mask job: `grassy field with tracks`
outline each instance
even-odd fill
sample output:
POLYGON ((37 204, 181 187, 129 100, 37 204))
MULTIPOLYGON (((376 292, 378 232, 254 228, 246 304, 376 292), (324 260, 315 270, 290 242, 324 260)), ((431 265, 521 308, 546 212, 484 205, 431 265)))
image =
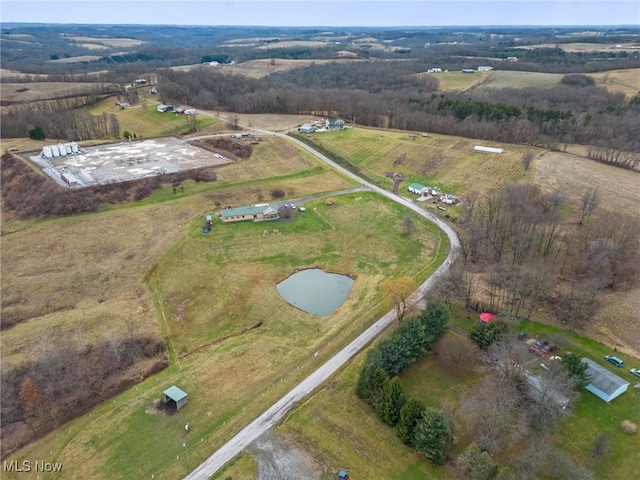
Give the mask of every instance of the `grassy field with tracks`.
POLYGON ((430 187, 438 187, 445 192, 464 195, 472 191, 483 193, 493 190, 505 183, 517 181, 525 176, 521 161, 527 153, 540 154, 544 150, 533 147, 505 144, 481 142, 466 138, 432 134, 428 137, 404 132, 357 128, 334 132, 313 134, 312 141, 334 152, 362 169, 365 174, 379 185, 391 190, 393 182, 384 176, 389 172, 404 173, 407 179, 400 188, 400 193, 405 195, 408 183, 417 182, 430 187), (502 154, 479 152, 474 151, 474 146, 479 144, 505 149, 502 154))

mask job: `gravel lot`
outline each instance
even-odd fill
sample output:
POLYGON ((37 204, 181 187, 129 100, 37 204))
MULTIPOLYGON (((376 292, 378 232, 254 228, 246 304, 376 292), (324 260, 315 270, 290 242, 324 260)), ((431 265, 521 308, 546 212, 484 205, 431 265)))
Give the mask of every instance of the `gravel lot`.
POLYGON ((253 456, 257 464, 256 480, 320 480, 324 470, 321 464, 313 457, 301 449, 291 441, 280 437, 270 429, 247 448, 248 453, 253 456))

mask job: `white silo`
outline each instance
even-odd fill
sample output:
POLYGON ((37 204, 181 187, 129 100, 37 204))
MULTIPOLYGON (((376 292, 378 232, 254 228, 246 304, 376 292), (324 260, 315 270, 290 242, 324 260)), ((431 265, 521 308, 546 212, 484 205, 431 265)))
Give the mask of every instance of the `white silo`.
POLYGON ((58 150, 61 156, 66 156, 67 152, 66 153, 66 148, 64 144, 58 144, 58 150))
POLYGON ((47 146, 44 146, 43 149, 43 156, 46 158, 51 158, 52 156, 52 151, 51 147, 47 146))
POLYGON ((52 152, 53 157, 57 157, 60 156, 59 150, 57 145, 53 145, 50 147, 52 152))

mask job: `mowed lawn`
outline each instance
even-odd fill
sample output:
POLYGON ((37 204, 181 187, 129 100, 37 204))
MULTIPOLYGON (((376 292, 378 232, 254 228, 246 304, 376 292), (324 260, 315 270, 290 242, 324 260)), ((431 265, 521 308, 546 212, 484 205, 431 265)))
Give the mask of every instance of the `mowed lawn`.
MULTIPOLYGON (((212 233, 202 234, 203 214, 218 212, 203 205, 196 215, 194 200, 204 198, 197 195, 140 208, 139 214, 148 209, 181 205, 180 221, 168 226, 175 240, 147 271, 150 298, 159 306, 159 326, 175 361, 171 367, 105 403, 38 442, 21 450, 11 459, 52 458, 64 463, 64 473, 57 478, 164 478, 181 477, 371 323, 381 314, 379 283, 387 278, 412 274, 422 280, 437 266, 432 259, 441 257, 448 246, 431 225, 415 217, 416 227, 408 238, 401 227, 406 211, 370 193, 335 196, 336 204, 328 207, 322 199, 306 204, 307 213, 288 222, 222 224, 217 218, 212 233), (356 281, 347 301, 329 317, 316 317, 294 308, 279 297, 274 285, 298 268, 310 266, 353 275, 356 281), (157 412, 154 406, 162 398, 162 390, 175 384, 189 393, 189 403, 179 413, 168 416, 157 412), (188 443, 189 467, 185 457, 184 441, 188 443), (183 427, 189 422, 189 434, 183 427), (185 211, 188 202, 193 210, 185 211)), ((129 213, 139 209, 130 208, 102 214, 129 213)), ((301 193, 306 193, 294 184, 290 187, 301 193)), ((167 209, 161 213, 174 217, 167 209)))
POLYGON ((506 183, 517 181, 525 176, 521 158, 529 153, 537 155, 544 151, 534 147, 487 142, 451 136, 432 134, 428 137, 413 133, 362 128, 354 128, 338 132, 316 133, 311 137, 312 142, 332 151, 361 168, 364 174, 380 185, 388 189, 393 188, 393 182, 385 176, 388 172, 404 173, 407 179, 400 187, 399 194, 407 194, 407 185, 412 182, 417 182, 430 187, 438 187, 445 192, 464 195, 472 191, 483 193, 491 191, 506 183), (505 149, 502 154, 479 152, 474 151, 475 144, 505 149))

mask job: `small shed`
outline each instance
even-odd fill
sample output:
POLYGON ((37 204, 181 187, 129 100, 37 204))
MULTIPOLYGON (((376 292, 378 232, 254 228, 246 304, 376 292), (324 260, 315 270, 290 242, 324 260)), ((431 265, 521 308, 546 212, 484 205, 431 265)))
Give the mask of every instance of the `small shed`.
POLYGON ((163 402, 166 404, 167 403, 175 404, 177 410, 178 410, 187 403, 187 398, 188 394, 176 386, 175 385, 170 387, 163 392, 164 396, 163 402))
POLYGON ((206 215, 206 223, 209 227, 210 226, 213 224, 213 219, 211 215, 206 215))
POLYGON ((338 479, 342 480, 349 479, 349 476, 347 472, 343 470, 340 470, 338 474, 338 479))
POLYGON ((606 368, 587 358, 582 358, 581 361, 587 365, 586 373, 590 383, 584 388, 608 403, 626 391, 630 383, 610 371, 606 368))

